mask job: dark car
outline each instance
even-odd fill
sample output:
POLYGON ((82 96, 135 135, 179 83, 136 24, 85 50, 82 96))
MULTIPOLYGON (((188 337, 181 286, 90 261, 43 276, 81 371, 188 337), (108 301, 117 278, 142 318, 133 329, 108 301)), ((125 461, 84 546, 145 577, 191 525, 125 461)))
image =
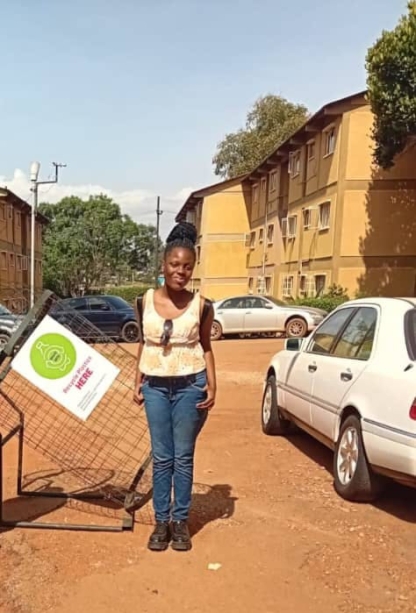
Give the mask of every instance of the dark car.
POLYGON ((0 304, 0 350, 6 345, 9 340, 11 336, 18 328, 20 324, 24 318, 23 316, 14 314, 11 312, 4 306, 0 304))
POLYGON ((93 337, 90 330, 74 317, 73 311, 77 312, 94 325, 105 336, 128 343, 137 343, 139 338, 139 330, 134 309, 131 305, 121 298, 116 296, 100 295, 94 295, 65 299, 59 302, 50 314, 56 320, 70 329, 79 336, 87 339, 93 337))

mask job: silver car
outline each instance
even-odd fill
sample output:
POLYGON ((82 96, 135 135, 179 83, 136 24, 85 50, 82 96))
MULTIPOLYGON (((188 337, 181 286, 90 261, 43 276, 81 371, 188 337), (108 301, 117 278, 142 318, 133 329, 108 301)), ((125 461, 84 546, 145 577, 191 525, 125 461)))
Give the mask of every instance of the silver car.
POLYGON ((234 334, 246 334, 285 333, 287 337, 301 338, 311 332, 326 317, 327 312, 316 308, 288 305, 272 297, 246 295, 226 299, 214 303, 214 320, 211 333, 212 340, 218 340, 223 336, 234 334))

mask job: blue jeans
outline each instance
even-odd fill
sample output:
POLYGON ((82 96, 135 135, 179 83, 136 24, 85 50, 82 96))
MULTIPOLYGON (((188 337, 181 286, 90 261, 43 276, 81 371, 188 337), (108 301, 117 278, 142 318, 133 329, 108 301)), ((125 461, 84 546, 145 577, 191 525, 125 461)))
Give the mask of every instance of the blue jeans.
POLYGON ((187 520, 191 503, 195 446, 197 438, 207 418, 208 411, 199 409, 195 406, 206 398, 204 388, 207 382, 206 371, 186 377, 145 377, 142 389, 146 414, 150 432, 153 461, 153 502, 156 521, 187 520), (174 496, 173 507, 171 496, 173 487, 174 496))

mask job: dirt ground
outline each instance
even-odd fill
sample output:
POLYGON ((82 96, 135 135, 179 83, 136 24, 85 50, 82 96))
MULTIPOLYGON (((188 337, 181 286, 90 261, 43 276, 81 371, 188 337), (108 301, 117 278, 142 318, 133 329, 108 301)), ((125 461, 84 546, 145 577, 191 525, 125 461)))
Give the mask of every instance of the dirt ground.
MULTIPOLYGON (((331 471, 332 453, 302 433, 287 439, 263 436, 260 425, 261 383, 270 356, 282 346, 279 340, 230 340, 215 343, 219 384, 218 402, 200 438, 196 461, 194 508, 192 513, 193 549, 190 553, 165 552, 155 554, 146 550, 146 542, 151 529, 152 511, 150 503, 136 515, 135 531, 114 534, 13 529, 0 533, 0 613, 129 613, 137 611, 144 613, 251 613, 255 611, 262 613, 409 612, 416 609, 414 562, 416 554, 414 523, 416 519, 416 492, 394 485, 377 505, 355 505, 342 501, 333 491, 331 471), (216 570, 209 570, 209 564, 216 564, 216 570)), ((110 520, 106 509, 89 505, 88 510, 62 506, 55 501, 40 504, 38 500, 15 499, 16 445, 11 442, 5 453, 5 493, 7 518, 37 518, 90 523, 110 520)), ((32 474, 47 469, 48 464, 38 452, 28 450, 24 470, 32 474)))

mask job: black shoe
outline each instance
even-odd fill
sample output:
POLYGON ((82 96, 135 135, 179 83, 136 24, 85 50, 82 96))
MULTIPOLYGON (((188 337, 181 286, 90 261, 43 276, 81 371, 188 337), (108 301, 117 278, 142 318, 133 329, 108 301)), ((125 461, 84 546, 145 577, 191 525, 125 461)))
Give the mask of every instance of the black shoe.
POLYGON ((163 551, 167 549, 171 537, 171 533, 170 528, 168 522, 157 522, 154 530, 149 539, 148 544, 148 549, 155 551, 163 551))
POLYGON ((190 535, 188 527, 186 521, 172 521, 172 549, 179 551, 188 551, 192 548, 192 544, 190 535))

